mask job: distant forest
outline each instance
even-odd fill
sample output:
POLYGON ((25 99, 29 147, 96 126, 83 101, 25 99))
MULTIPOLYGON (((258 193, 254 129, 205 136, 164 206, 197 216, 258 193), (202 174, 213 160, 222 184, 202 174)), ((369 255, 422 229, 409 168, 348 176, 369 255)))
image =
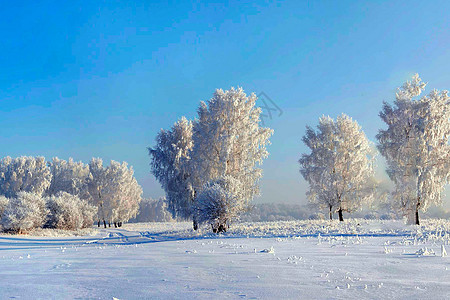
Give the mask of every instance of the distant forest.
MULTIPOLYGON (((327 217, 323 214, 314 212, 315 208, 310 208, 306 205, 279 203, 261 203, 253 205, 251 210, 241 216, 240 221, 245 222, 283 221, 314 219, 324 219, 327 217)), ((128 222, 169 222, 184 221, 174 219, 167 209, 167 205, 164 198, 157 200, 150 198, 146 198, 141 201, 139 214, 128 222)), ((350 215, 354 218, 375 219, 383 219, 385 220, 402 218, 402 216, 391 213, 389 207, 384 207, 378 210, 366 209, 350 215)), ((424 215, 425 218, 439 218, 450 219, 450 211, 440 207, 431 207, 424 215)))

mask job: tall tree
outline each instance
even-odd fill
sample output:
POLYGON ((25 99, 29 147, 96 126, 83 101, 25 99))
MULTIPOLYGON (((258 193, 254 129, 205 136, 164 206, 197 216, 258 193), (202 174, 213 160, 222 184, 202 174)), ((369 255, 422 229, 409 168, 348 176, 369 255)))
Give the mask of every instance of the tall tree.
POLYGON ((260 127, 260 119, 261 109, 255 106, 257 98, 254 94, 247 96, 241 88, 236 89, 232 88, 227 91, 217 90, 207 103, 201 102, 198 112, 198 118, 193 126, 193 146, 191 158, 191 173, 190 180, 197 196, 207 183, 226 176, 232 177, 238 185, 225 192, 234 192, 233 196, 242 203, 239 207, 246 208, 251 200, 259 193, 259 180, 262 176, 262 169, 258 167, 268 155, 266 147, 273 132, 271 129, 260 127))
POLYGON ((46 191, 50 184, 52 175, 46 164, 44 157, 37 157, 25 156, 14 158, 8 157, 3 158, 0 162, 0 194, 4 195, 7 197, 15 197, 20 192, 27 192, 36 194, 40 196, 46 191))
POLYGON ((377 136, 379 152, 387 159, 387 173, 396 186, 392 196, 396 204, 408 218, 411 223, 413 219, 418 226, 419 222, 419 210, 426 211, 430 204, 442 204, 441 195, 445 186, 449 182, 450 170, 450 148, 449 144, 450 130, 450 102, 447 90, 440 92, 436 90, 432 91, 427 97, 418 98, 425 88, 426 84, 416 74, 411 81, 407 81, 398 91, 393 106, 385 102, 379 116, 389 127, 385 130, 380 130, 377 136))
POLYGON ((343 212, 351 212, 360 208, 363 204, 372 200, 375 190, 373 177, 374 173, 373 167, 374 153, 367 138, 358 123, 343 113, 335 121, 329 117, 321 117, 316 131, 307 125, 306 135, 302 139, 306 146, 311 150, 311 154, 302 154, 299 162, 301 166, 300 172, 309 184, 309 190, 307 194, 310 201, 321 208, 329 209, 330 220, 334 212, 338 211, 340 221, 343 221, 343 212))
POLYGON ((189 169, 190 153, 193 147, 192 134, 192 122, 188 121, 185 117, 183 117, 174 124, 170 130, 161 130, 156 139, 156 146, 153 148, 148 148, 151 159, 151 171, 160 183, 165 192, 169 210, 174 218, 187 219, 192 218, 193 190, 189 180, 190 174, 189 169))

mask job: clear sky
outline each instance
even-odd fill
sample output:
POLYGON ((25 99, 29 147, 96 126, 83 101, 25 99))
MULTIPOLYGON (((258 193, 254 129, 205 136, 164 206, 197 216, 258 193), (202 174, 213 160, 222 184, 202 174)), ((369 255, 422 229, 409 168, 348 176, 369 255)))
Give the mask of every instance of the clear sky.
POLYGON ((163 194, 158 184, 149 172, 149 158, 145 147, 154 145, 154 138, 160 128, 169 128, 181 115, 194 119, 199 101, 209 99, 216 88, 243 87, 246 92, 265 92, 283 111, 282 115, 266 121, 266 125, 276 130, 269 150, 271 154, 264 164, 261 202, 305 203, 306 185, 299 173, 298 158, 306 149, 301 142, 306 124, 314 125, 323 113, 334 117, 343 111, 358 121, 372 140, 383 125, 378 116, 383 100, 392 101, 397 87, 417 72, 433 88, 450 90, 450 1, 335 1, 233 2, 209 4, 178 2, 167 4, 150 1, 2 1, 0 12, 0 156, 42 155, 49 159, 54 156, 88 162, 94 156, 109 160, 126 161, 134 167, 136 176, 147 196, 157 197, 163 194))

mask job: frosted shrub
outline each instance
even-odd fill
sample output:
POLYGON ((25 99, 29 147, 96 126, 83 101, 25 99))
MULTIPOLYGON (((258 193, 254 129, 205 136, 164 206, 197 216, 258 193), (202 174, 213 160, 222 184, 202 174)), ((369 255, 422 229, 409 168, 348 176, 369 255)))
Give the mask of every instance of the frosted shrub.
POLYGON ((47 206, 50 213, 47 219, 46 227, 69 230, 74 230, 89 227, 93 225, 93 219, 97 212, 97 209, 93 206, 89 204, 84 200, 82 200, 77 196, 69 194, 65 192, 60 192, 53 196, 47 197, 47 206))
POLYGON ((48 212, 43 198, 36 194, 24 192, 19 192, 16 198, 11 198, 4 211, 1 221, 2 226, 4 231, 18 232, 19 233, 32 229, 42 227, 45 222, 48 212))
POLYGON ((212 226, 214 232, 226 231, 229 226, 232 219, 237 218, 239 213, 242 212, 241 203, 235 195, 231 191, 226 189, 218 182, 213 181, 205 185, 202 191, 197 198, 196 209, 197 219, 200 224, 204 223, 209 224, 212 226))

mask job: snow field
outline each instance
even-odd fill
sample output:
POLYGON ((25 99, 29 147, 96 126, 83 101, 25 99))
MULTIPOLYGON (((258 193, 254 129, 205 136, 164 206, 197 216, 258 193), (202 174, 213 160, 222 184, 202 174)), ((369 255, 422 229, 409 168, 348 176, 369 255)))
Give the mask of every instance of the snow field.
POLYGON ((224 235, 212 235, 204 229, 201 233, 193 232, 190 223, 150 223, 126 224, 124 229, 100 229, 95 236, 73 237, 39 237, 4 235, 0 236, 0 271, 3 276, 0 282, 0 298, 45 299, 150 299, 274 299, 278 298, 289 299, 419 299, 450 298, 450 257, 441 257, 442 249, 450 249, 449 221, 425 220, 420 227, 403 225, 401 221, 380 221, 350 220, 343 223, 324 221, 306 221, 233 224, 231 230, 224 235))

